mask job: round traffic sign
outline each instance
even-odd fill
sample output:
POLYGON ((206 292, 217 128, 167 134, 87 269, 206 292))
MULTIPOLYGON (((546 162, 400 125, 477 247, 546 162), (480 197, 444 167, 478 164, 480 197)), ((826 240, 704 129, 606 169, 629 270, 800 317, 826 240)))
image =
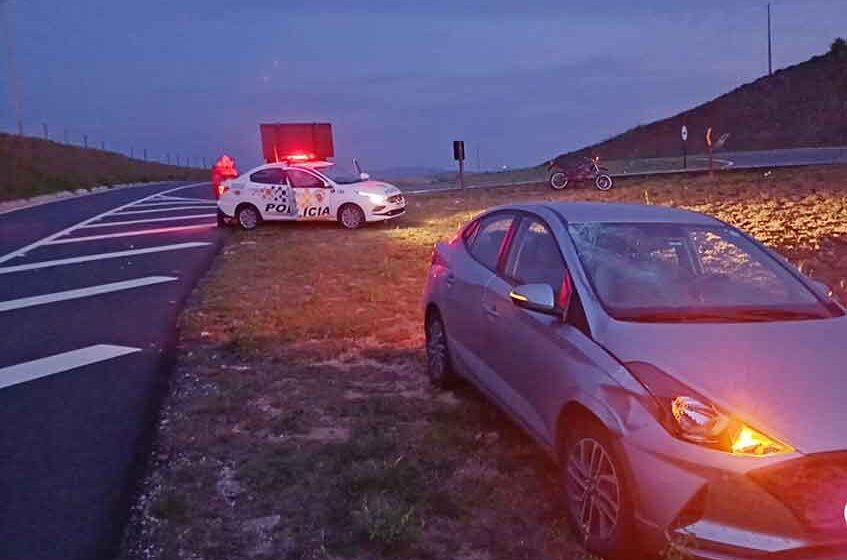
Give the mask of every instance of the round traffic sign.
POLYGON ((688 130, 686 125, 683 125, 681 129, 681 136, 683 141, 687 141, 688 135, 688 130))

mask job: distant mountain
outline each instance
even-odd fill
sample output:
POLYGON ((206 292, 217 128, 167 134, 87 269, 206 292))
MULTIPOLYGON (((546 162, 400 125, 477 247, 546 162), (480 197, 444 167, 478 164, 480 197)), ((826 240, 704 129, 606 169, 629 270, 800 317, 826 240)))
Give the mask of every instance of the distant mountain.
POLYGON ((556 157, 563 161, 579 156, 598 155, 605 160, 650 158, 682 155, 680 128, 685 123, 689 131, 687 153, 702 153, 707 150, 705 135, 708 128, 712 126, 715 140, 728 133, 723 150, 735 151, 762 150, 784 148, 847 145, 847 42, 838 38, 827 54, 814 57, 803 63, 777 71, 704 104, 669 118, 637 127, 603 142, 556 157))
POLYGON ((63 144, 43 139, 0 133, 0 201, 84 187, 136 182, 191 179, 208 180, 211 174, 208 170, 192 169, 133 159, 118 153, 63 144))

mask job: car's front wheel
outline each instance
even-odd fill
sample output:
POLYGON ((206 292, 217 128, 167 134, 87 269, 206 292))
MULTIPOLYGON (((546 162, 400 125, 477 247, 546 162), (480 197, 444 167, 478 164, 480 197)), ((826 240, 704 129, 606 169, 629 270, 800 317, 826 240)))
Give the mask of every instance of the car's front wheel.
POLYGON ((366 222, 364 211, 358 206, 355 204, 349 203, 344 205, 339 209, 338 216, 339 221, 344 228, 349 229, 357 229, 363 226, 366 222))
POLYGON ((623 463, 617 456, 608 431, 595 420, 582 420, 569 427, 570 433, 565 437, 562 460, 567 506, 567 518, 575 535, 590 551, 610 559, 630 558, 637 546, 633 539, 633 501, 627 486, 623 463))
POLYGON ((236 217, 239 224, 244 230, 251 230, 256 228, 261 221, 261 217, 258 211, 253 205, 246 204, 237 209, 236 217))

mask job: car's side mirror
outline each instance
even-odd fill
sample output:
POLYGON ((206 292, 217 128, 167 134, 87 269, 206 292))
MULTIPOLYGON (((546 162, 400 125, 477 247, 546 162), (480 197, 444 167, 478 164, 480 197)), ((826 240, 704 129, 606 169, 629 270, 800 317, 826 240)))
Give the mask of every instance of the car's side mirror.
POLYGON ((526 284, 515 287, 510 294, 510 298, 514 304, 525 309, 548 314, 555 314, 556 310, 555 299, 553 288, 546 284, 526 284))
POLYGON ((370 179, 370 175, 369 174, 365 172, 361 172, 359 175, 359 177, 361 181, 366 181, 370 179))
POLYGON ((515 287, 510 293, 510 298, 515 305, 526 309, 559 317, 565 322, 567 318, 573 295, 573 286, 571 277, 567 269, 564 274, 560 288, 560 292, 557 299, 553 288, 547 284, 526 284, 515 287))

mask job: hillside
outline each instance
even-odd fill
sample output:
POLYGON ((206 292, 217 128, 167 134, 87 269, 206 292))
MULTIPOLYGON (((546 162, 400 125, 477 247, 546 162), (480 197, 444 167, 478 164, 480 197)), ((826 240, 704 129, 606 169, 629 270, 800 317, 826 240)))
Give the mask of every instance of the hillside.
POLYGON ((67 145, 41 139, 0 133, 0 201, 26 197, 60 191, 102 185, 164 180, 206 180, 210 176, 207 170, 193 169, 137 160, 117 153, 67 145))
POLYGON ((708 127, 712 127, 714 139, 727 132, 729 136, 723 149, 730 151, 762 150, 782 148, 847 145, 847 44, 839 38, 827 54, 814 57, 803 63, 776 71, 772 76, 766 76, 697 107, 669 118, 635 128, 603 142, 557 157, 562 160, 595 154, 606 160, 648 158, 681 155, 680 129, 684 122, 689 128, 688 153, 702 153, 706 151, 705 134, 708 127))

